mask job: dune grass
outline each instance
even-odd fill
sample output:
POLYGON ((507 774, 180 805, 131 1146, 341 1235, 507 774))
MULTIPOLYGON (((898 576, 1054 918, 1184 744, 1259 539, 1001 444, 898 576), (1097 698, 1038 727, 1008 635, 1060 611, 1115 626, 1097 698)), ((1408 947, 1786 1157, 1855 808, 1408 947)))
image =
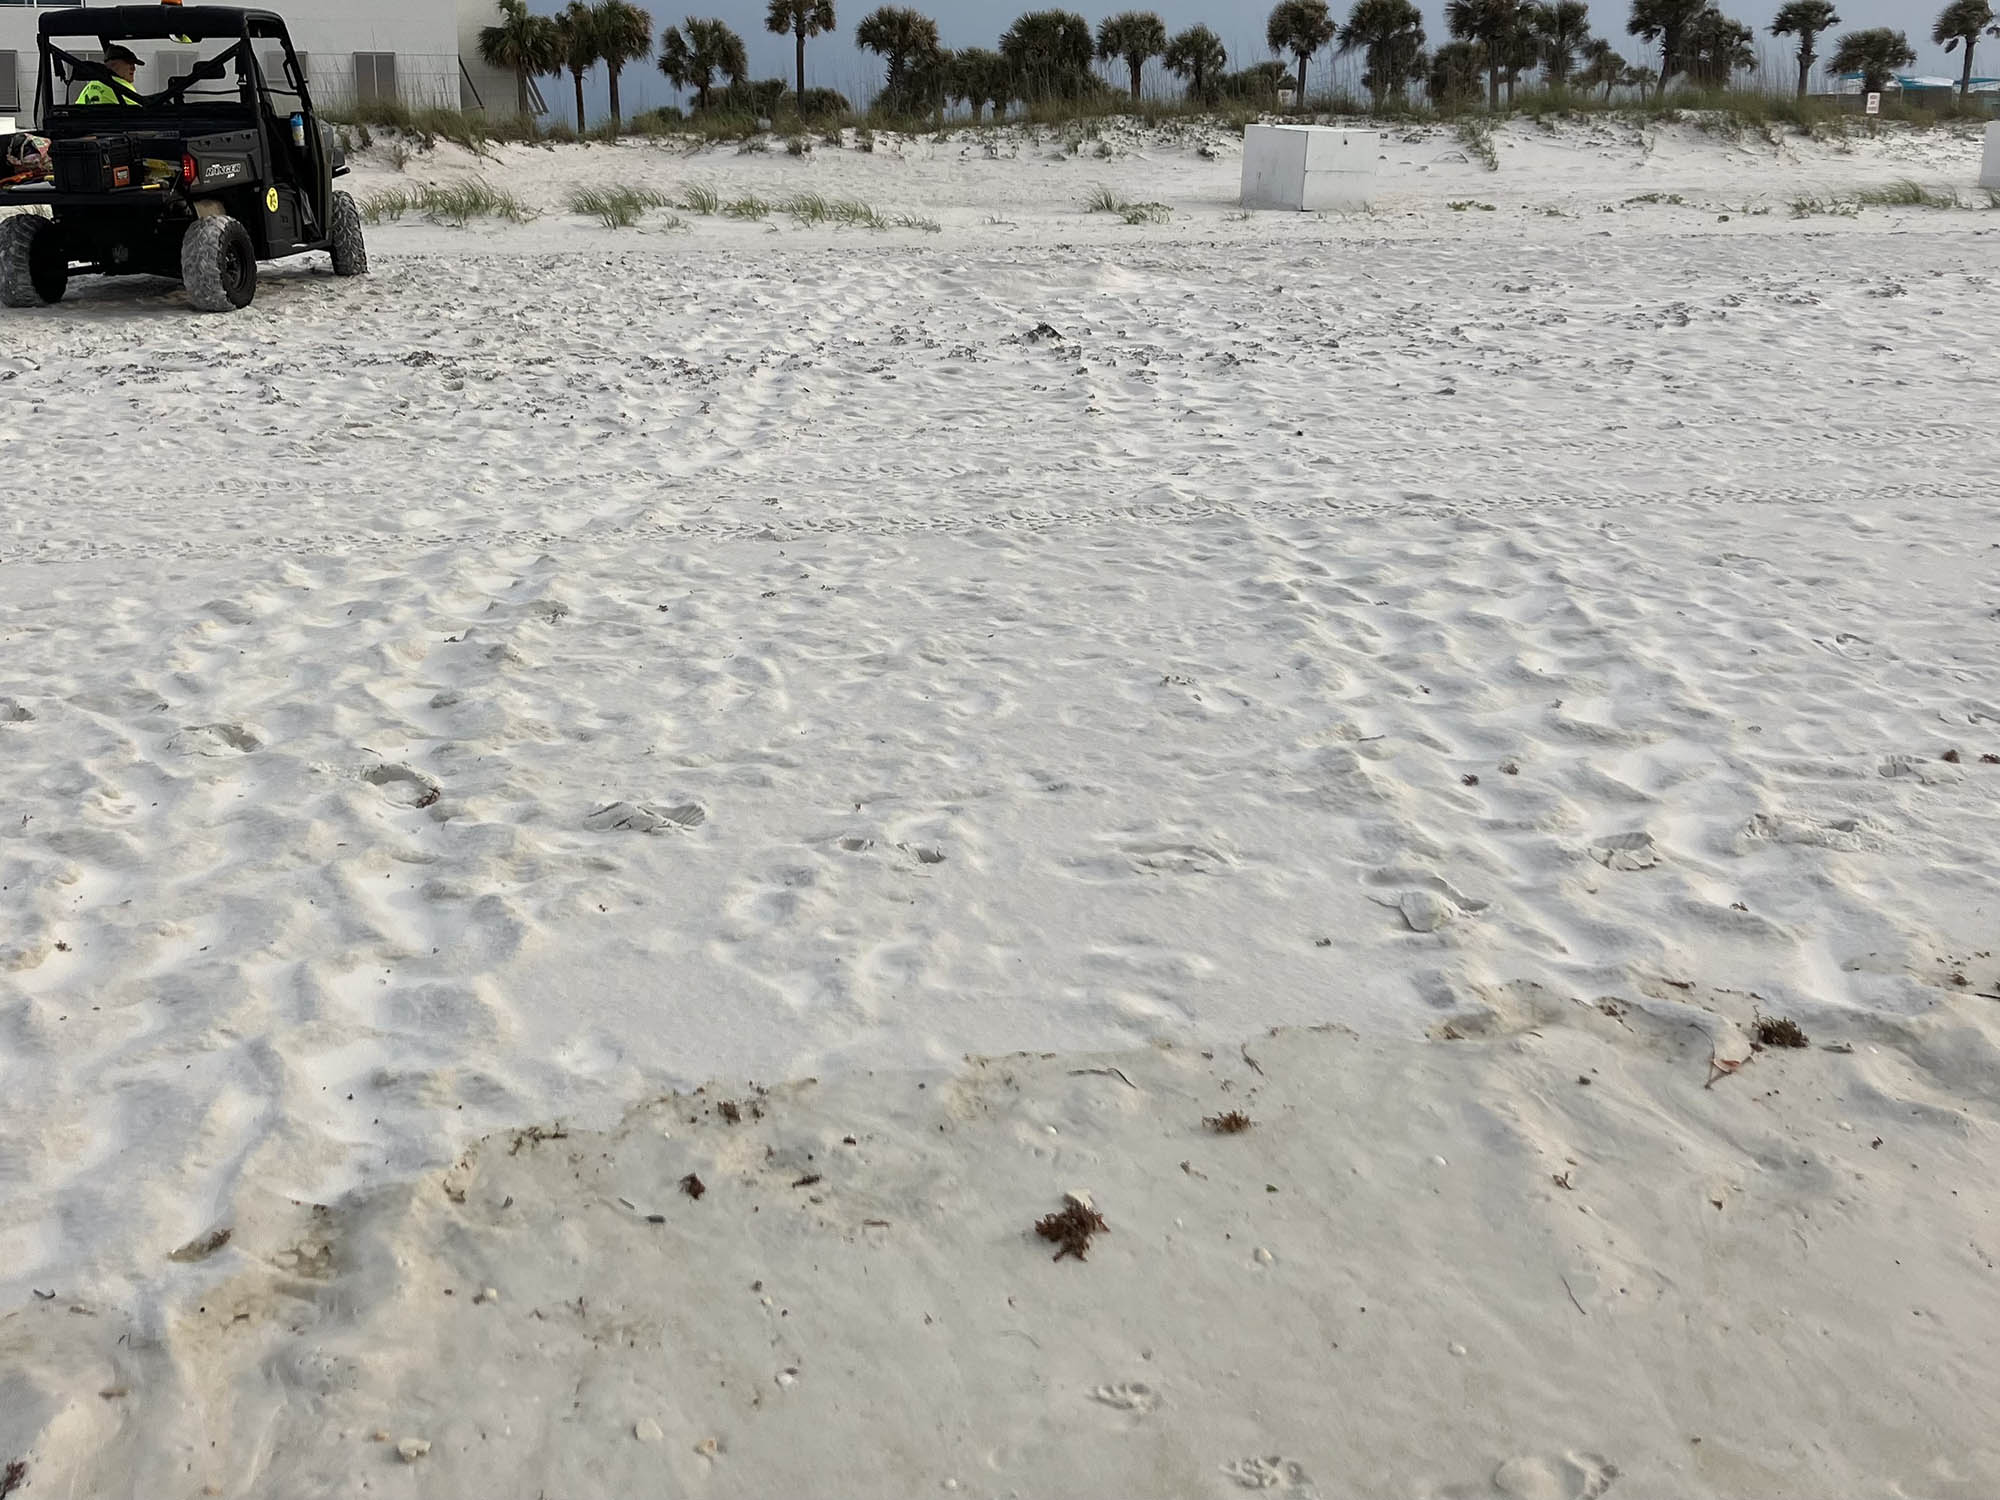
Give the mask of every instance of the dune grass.
POLYGON ((720 212, 723 216, 739 220, 760 221, 769 216, 773 209, 773 204, 753 195, 721 204, 720 212))
MULTIPOLYGON (((1817 216, 1856 217, 1865 207, 1910 207, 1937 210, 1978 210, 1979 202, 1962 199, 1955 189, 1926 186, 1910 179, 1901 179, 1891 183, 1858 189, 1848 194, 1829 197, 1810 196, 1794 200, 1789 206, 1794 219, 1817 216)), ((2000 208, 2000 194, 1990 189, 1983 189, 1986 209, 2000 208)))
POLYGON ((1089 213, 1111 213, 1121 218, 1129 225, 1167 222, 1172 218, 1171 210, 1167 205, 1155 202, 1131 202, 1122 200, 1108 187, 1099 184, 1085 201, 1085 211, 1089 213))
MULTIPOLYGON (((1316 95, 1284 118, 1303 123, 1363 119, 1385 125, 1444 123, 1458 127, 1469 152, 1492 168, 1490 130, 1513 117, 1539 121, 1599 119, 1642 125, 1681 121, 1714 132, 1760 131, 1774 140, 1786 132, 1837 137, 1889 128, 1955 128, 1994 117, 1989 109, 1950 102, 1934 109, 1885 98, 1881 116, 1863 117, 1841 100, 1816 97, 1800 100, 1788 89, 1678 90, 1662 101, 1623 90, 1609 100, 1596 91, 1523 87, 1509 106, 1490 112, 1481 98, 1450 109, 1392 98, 1379 105, 1338 92, 1316 95)), ((1029 126, 1057 130, 1076 155, 1108 124, 1122 120, 1148 127, 1208 127, 1239 135, 1247 124, 1280 117, 1273 99, 1225 99, 1211 105, 1185 99, 1133 100, 1112 89, 1087 99, 1042 100, 1019 106, 1004 119, 901 115, 872 110, 822 116, 811 123, 827 146, 839 146, 852 129, 852 150, 871 151, 879 129, 921 134, 1008 130, 1029 126)), ((495 143, 615 139, 605 123, 580 135, 568 124, 382 101, 346 104, 324 112, 349 142, 366 149, 377 131, 395 131, 424 151, 445 140, 482 155, 495 143)), ((773 130, 791 152, 807 139, 789 119, 766 121, 738 108, 681 113, 673 108, 645 112, 627 121, 623 135, 686 142, 691 150, 733 140, 751 152, 771 150, 773 130)))
POLYGON ((1469 158, 1477 162, 1489 172, 1498 172, 1499 162, 1493 142, 1490 123, 1483 119, 1469 117, 1458 120, 1454 129, 1469 158))
POLYGON ((621 187, 580 187, 571 192, 568 201, 569 212, 596 217, 605 228, 613 229, 634 227, 649 209, 659 209, 674 206, 670 198, 656 190, 621 187))
POLYGON ((535 216, 518 197, 477 177, 452 184, 395 188, 365 196, 358 206, 366 223, 397 220, 416 212, 432 223, 461 226, 475 218, 495 218, 521 223, 535 216))
POLYGON ((1921 207, 1935 209, 1957 209, 1965 206, 1954 190, 1928 187, 1909 179, 1902 179, 1885 186, 1863 189, 1854 194, 1855 201, 1865 206, 1892 207, 1921 207))
POLYGON ((683 188, 682 195, 676 206, 683 210, 703 216, 713 216, 722 209, 722 200, 716 189, 708 184, 691 184, 683 188))

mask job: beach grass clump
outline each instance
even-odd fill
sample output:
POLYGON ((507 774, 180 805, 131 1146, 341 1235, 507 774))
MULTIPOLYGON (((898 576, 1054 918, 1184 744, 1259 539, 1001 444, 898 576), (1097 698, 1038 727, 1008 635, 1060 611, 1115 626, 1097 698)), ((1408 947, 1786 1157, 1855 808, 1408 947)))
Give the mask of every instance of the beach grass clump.
POLYGON ((1858 203, 1844 199, 1809 196, 1793 200, 1790 205, 1790 211, 1793 218, 1824 216, 1853 218, 1859 215, 1860 207, 1858 203))
POLYGON ((1455 133, 1470 160, 1475 161, 1490 173, 1499 171, 1498 155, 1493 144, 1491 127, 1484 119, 1467 117, 1456 122, 1455 133))
POLYGON ((1854 195, 1855 201, 1864 206, 1893 207, 1918 207, 1934 209, 1957 209, 1963 206, 1954 190, 1927 187, 1911 179, 1901 179, 1886 185, 1860 190, 1854 195))
POLYGON ((685 211, 704 216, 713 216, 722 209, 722 200, 717 190, 712 186, 705 184, 690 184, 683 188, 681 197, 676 206, 685 211))
POLYGON ((914 229, 932 233, 942 232, 936 220, 908 214, 886 215, 864 201, 853 198, 829 199, 817 192, 800 192, 773 205, 774 210, 788 215, 801 227, 827 225, 883 231, 891 229, 914 229))
POLYGON ((835 218, 834 206, 822 194, 815 192, 802 192, 780 202, 777 206, 780 211, 786 213, 802 226, 809 226, 827 223, 835 218))
POLYGON ((723 203, 720 211, 724 217, 748 221, 760 221, 768 217, 773 210, 772 203, 753 195, 723 203))
POLYGON ((615 187, 579 187, 571 192, 568 201, 569 212, 597 218, 604 227, 612 229, 634 227, 648 210, 672 207, 672 200, 656 190, 619 186, 615 187))
POLYGON ((408 215, 419 214, 430 222, 458 227, 478 218, 496 218, 519 223, 535 216, 517 196, 478 177, 450 184, 393 188, 365 196, 358 205, 365 222, 374 223, 398 220, 408 215))
POLYGON ((1127 224, 1165 223, 1171 219, 1171 210, 1168 205, 1155 202, 1136 203, 1122 200, 1108 187, 1099 184, 1085 201, 1085 211, 1089 213, 1110 213, 1122 218, 1127 224))

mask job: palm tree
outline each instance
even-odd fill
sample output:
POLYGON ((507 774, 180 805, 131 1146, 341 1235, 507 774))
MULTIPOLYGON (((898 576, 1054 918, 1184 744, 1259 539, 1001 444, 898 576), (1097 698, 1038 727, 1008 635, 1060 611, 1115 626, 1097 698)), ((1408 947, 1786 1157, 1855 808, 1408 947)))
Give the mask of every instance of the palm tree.
POLYGON ((806 44, 810 37, 831 31, 837 26, 833 0, 770 0, 766 21, 767 30, 776 35, 791 34, 796 40, 796 98, 802 127, 806 114, 806 44))
POLYGON ((1611 92, 1622 79, 1626 66, 1624 60, 1606 39, 1594 38, 1584 44, 1582 50, 1585 66, 1577 81, 1587 88, 1602 88, 1604 100, 1608 102, 1611 92))
POLYGON ((919 75, 932 71, 941 51, 936 22, 908 8, 884 6, 871 14, 858 25, 855 36, 856 46, 884 58, 888 66, 882 97, 883 106, 891 113, 906 113, 917 100, 919 75))
POLYGON ((1363 49, 1367 64, 1363 82, 1370 90, 1376 111, 1380 112, 1391 93, 1400 97, 1419 68, 1425 41, 1421 14, 1410 0, 1356 0, 1346 23, 1339 31, 1337 46, 1341 56, 1363 49))
POLYGON ((1221 39, 1206 26, 1197 24, 1184 30, 1170 40, 1164 56, 1165 64, 1170 71, 1189 82, 1189 96, 1205 104, 1213 104, 1217 98, 1219 81, 1227 67, 1227 53, 1221 39))
POLYGON ((1817 58, 1817 41, 1819 34, 1841 23, 1832 0, 1788 0, 1780 8, 1769 29, 1772 36, 1795 35, 1799 38, 1797 53, 1798 68, 1797 97, 1804 99, 1807 94, 1811 69, 1817 58))
POLYGON ((1500 54, 1506 88, 1506 104, 1510 110, 1514 107, 1517 82, 1522 74, 1535 68, 1541 62, 1542 42, 1534 24, 1532 5, 1517 5, 1512 22, 1500 37, 1500 54))
POLYGON ((1710 10, 1698 18, 1688 31, 1684 64, 1691 79, 1700 87, 1712 90, 1725 89, 1735 72, 1756 67, 1752 28, 1710 10))
POLYGON ((979 120, 983 107, 991 105, 996 121, 1005 113, 1011 94, 1006 60, 995 50, 983 48, 968 48, 957 51, 952 57, 948 73, 946 97, 952 102, 968 104, 974 121, 979 120))
POLYGON ((1296 59, 1297 75, 1295 107, 1304 109, 1308 61, 1314 54, 1335 40, 1339 28, 1330 15, 1325 0, 1278 0, 1267 21, 1267 43, 1272 51, 1281 55, 1289 53, 1296 59))
POLYGON ((1031 100, 1050 97, 1079 98, 1091 92, 1097 84, 1089 69, 1096 50, 1093 35, 1086 18, 1071 11, 1046 10, 1022 14, 1002 35, 998 45, 1012 72, 1012 86, 1018 97, 1031 100))
POLYGON ((1454 111, 1477 99, 1480 88, 1480 76, 1485 67, 1485 50, 1476 44, 1461 40, 1442 45, 1432 54, 1427 81, 1427 88, 1432 104, 1442 111, 1454 111))
POLYGON ((1022 14, 1000 38, 999 47, 1013 73, 1013 88, 1024 100, 1048 97, 1077 98, 1089 93, 1095 84, 1089 69, 1096 49, 1089 23, 1079 14, 1058 10, 1046 10, 1022 14))
POLYGON ((742 83, 748 72, 747 50, 742 38, 721 19, 688 17, 679 28, 669 28, 662 38, 658 61, 660 71, 676 89, 694 89, 697 109, 708 109, 715 76, 720 72, 733 86, 742 83))
POLYGON ((652 54, 652 19, 649 13, 627 0, 599 0, 594 9, 599 58, 607 67, 610 111, 615 132, 622 123, 620 100, 620 80, 622 69, 627 63, 645 59, 652 54))
POLYGON ((1895 70, 1914 62, 1915 54, 1903 32, 1887 28, 1872 28, 1843 34, 1828 67, 1835 73, 1862 73, 1864 93, 1884 93, 1895 70))
POLYGON ((1662 98, 1674 75, 1685 66, 1687 33, 1704 14, 1713 10, 1713 0, 1632 0, 1627 30, 1630 34, 1660 45, 1662 56, 1656 98, 1662 98))
POLYGON ((1155 57, 1163 56, 1168 46, 1168 36, 1163 22, 1157 14, 1150 12, 1125 12, 1105 18, 1098 27, 1095 44, 1096 56, 1103 61, 1123 60, 1129 69, 1131 94, 1134 101, 1140 100, 1142 75, 1145 63, 1155 57))
POLYGON ((1933 41, 1950 53, 1963 43, 1964 57, 1960 88, 1961 102, 1968 98, 1974 67, 1974 51, 1977 40, 1982 30, 2000 37, 2000 28, 1996 28, 1994 12, 1988 0, 1952 0, 1940 14, 1933 29, 1933 41))
POLYGON ((555 23, 546 17, 530 14, 524 0, 499 0, 500 24, 483 27, 477 37, 479 56, 488 66, 513 72, 517 80, 518 113, 524 120, 532 115, 530 78, 560 69, 555 23))
POLYGON ((578 134, 585 130, 585 115, 583 77, 601 59, 596 31, 597 13, 583 0, 572 0, 554 21, 559 62, 572 76, 575 89, 578 134))
POLYGON ((1530 8, 1529 21, 1538 43, 1539 59, 1546 72, 1551 86, 1560 89, 1567 86, 1578 53, 1590 44, 1590 20, 1587 0, 1550 0, 1530 8))
POLYGON ((1637 89, 1642 100, 1660 81, 1660 75, 1657 69, 1641 65, 1628 65, 1623 70, 1618 81, 1621 86, 1637 89))
POLYGON ((1483 68, 1488 74, 1489 109, 1498 111, 1500 80, 1518 28, 1519 8, 1517 0, 1448 0, 1446 7, 1447 26, 1453 37, 1479 44, 1484 50, 1483 68))

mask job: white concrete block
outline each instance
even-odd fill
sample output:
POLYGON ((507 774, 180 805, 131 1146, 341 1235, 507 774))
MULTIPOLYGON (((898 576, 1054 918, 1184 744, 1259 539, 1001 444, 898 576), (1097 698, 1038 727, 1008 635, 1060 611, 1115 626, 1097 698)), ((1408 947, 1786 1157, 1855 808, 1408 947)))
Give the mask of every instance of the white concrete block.
POLYGON ((2000 190, 2000 120, 1986 126, 1982 168, 1980 183, 1982 187, 2000 190))
POLYGON ((1357 209, 1366 205, 1377 174, 1382 139, 1378 132, 1295 125, 1252 125, 1246 128, 1242 173, 1241 204, 1244 208, 1307 211, 1357 209))

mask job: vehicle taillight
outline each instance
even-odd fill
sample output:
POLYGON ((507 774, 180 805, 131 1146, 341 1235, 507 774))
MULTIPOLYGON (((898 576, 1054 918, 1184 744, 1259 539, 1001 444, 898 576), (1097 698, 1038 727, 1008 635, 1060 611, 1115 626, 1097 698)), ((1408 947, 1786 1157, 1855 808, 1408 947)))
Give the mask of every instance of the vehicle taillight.
POLYGON ((196 179, 198 172, 196 161, 191 154, 183 155, 181 166, 181 174, 185 182, 192 184, 196 179))

